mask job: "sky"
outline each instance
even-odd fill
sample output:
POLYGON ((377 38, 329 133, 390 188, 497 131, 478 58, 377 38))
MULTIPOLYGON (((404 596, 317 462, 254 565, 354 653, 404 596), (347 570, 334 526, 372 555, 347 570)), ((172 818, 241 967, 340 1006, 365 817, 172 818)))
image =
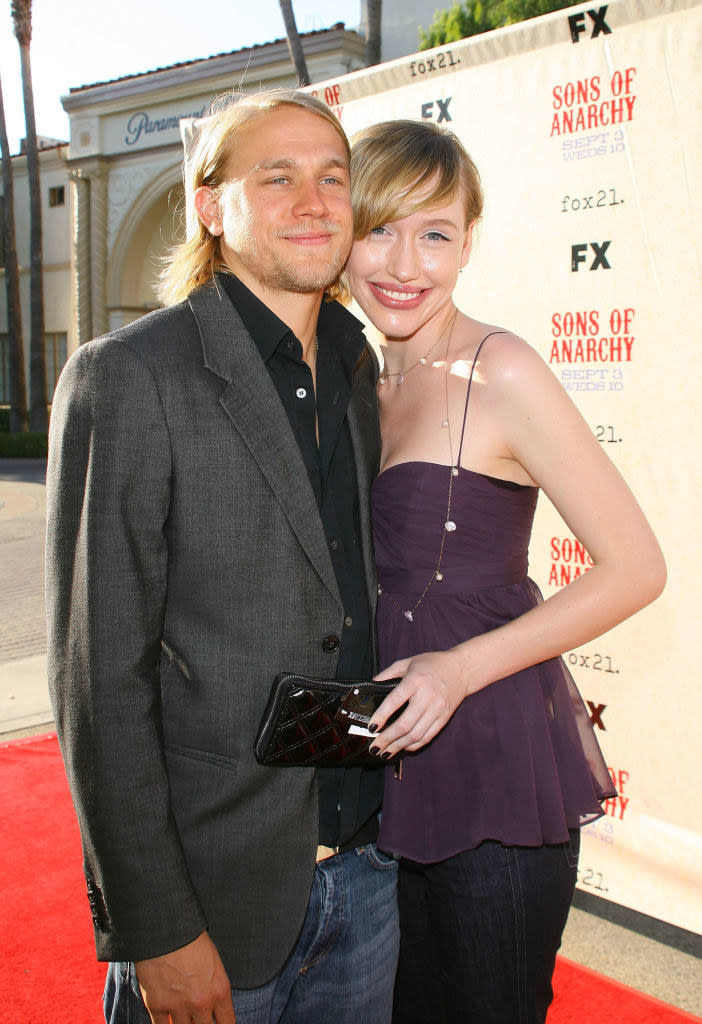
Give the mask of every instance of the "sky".
MULTIPOLYGON (((37 132, 41 135, 68 140, 68 121, 59 99, 73 87, 104 81, 188 60, 201 58, 285 37, 285 30, 278 0, 220 0, 215 4, 199 4, 190 0, 86 0, 33 0, 31 58, 37 132)), ((0 77, 11 153, 16 153, 25 134, 18 44, 13 32, 9 0, 0 3, 0 77)), ((360 22, 361 0, 293 0, 298 31, 320 30, 341 21, 354 30, 360 22)))

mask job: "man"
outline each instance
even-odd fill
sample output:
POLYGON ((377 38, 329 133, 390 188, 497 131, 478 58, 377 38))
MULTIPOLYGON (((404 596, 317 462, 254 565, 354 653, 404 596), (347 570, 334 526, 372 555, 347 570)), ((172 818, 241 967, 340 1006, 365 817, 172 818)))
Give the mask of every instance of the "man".
POLYGON ((86 874, 99 958, 111 961, 104 1002, 107 1022, 169 1024, 388 1022, 397 949, 395 863, 375 850, 381 772, 267 768, 256 765, 251 748, 274 676, 283 670, 350 679, 372 673, 374 585, 368 509, 369 485, 380 460, 373 357, 354 318, 322 293, 341 273, 352 235, 347 140, 327 106, 304 94, 277 92, 243 97, 204 122, 186 167, 197 223, 165 272, 164 293, 177 302, 78 350, 62 374, 53 405, 48 476, 48 578, 49 676, 59 734, 82 834, 86 874))

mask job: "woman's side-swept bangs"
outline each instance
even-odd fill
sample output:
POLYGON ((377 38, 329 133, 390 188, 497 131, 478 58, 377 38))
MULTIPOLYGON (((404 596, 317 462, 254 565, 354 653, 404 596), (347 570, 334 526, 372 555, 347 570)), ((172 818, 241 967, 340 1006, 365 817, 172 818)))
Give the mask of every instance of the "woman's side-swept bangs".
POLYGON ((361 131, 352 141, 351 173, 355 239, 364 238, 374 228, 403 218, 426 208, 444 205, 453 200, 460 189, 466 191, 466 227, 478 218, 482 209, 482 197, 478 174, 470 158, 454 135, 429 124, 406 120, 379 123, 361 131))

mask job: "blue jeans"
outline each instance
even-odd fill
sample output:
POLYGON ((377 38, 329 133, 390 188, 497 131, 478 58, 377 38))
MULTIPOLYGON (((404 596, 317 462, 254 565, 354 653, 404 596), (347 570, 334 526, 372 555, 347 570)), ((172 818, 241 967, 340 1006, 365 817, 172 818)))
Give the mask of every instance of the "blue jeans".
MULTIPOLYGON (((397 862, 376 850, 374 843, 330 857, 317 865, 306 916, 297 943, 280 972, 268 983, 257 989, 232 989, 237 1024, 390 1024, 394 981, 399 947, 397 900, 397 862)), ((110 963, 103 1002, 106 1024, 151 1024, 142 1000, 132 963, 110 963)))
POLYGON ((580 834, 575 830, 566 844, 535 847, 510 847, 491 841, 435 864, 424 865, 402 860, 400 869, 399 892, 401 946, 392 1024, 543 1024, 552 996, 551 977, 575 886, 580 834))

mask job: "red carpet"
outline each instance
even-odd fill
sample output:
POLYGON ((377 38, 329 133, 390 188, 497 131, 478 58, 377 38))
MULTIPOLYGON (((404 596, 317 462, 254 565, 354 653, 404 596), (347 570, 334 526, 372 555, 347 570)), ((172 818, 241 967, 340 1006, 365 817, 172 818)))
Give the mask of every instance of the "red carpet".
POLYGON ((83 878, 80 840, 56 738, 54 734, 0 745, 0 836, 0 960, 0 1019, 3 1024, 101 1024, 101 1001, 105 967, 95 962, 91 919, 83 878))
POLYGON ((554 980, 554 1000, 548 1014, 548 1024, 683 1024, 687 1022, 698 1022, 702 1019, 637 991, 564 958, 558 957, 554 980))
MULTIPOLYGON (((91 922, 82 873, 79 837, 55 734, 0 744, 0 833, 3 838, 0 847, 0 1021, 4 1024, 102 1024, 101 999, 105 967, 95 962, 91 922)), ((554 979, 555 997, 547 1024, 679 1024, 701 1020, 561 958, 554 979)))

